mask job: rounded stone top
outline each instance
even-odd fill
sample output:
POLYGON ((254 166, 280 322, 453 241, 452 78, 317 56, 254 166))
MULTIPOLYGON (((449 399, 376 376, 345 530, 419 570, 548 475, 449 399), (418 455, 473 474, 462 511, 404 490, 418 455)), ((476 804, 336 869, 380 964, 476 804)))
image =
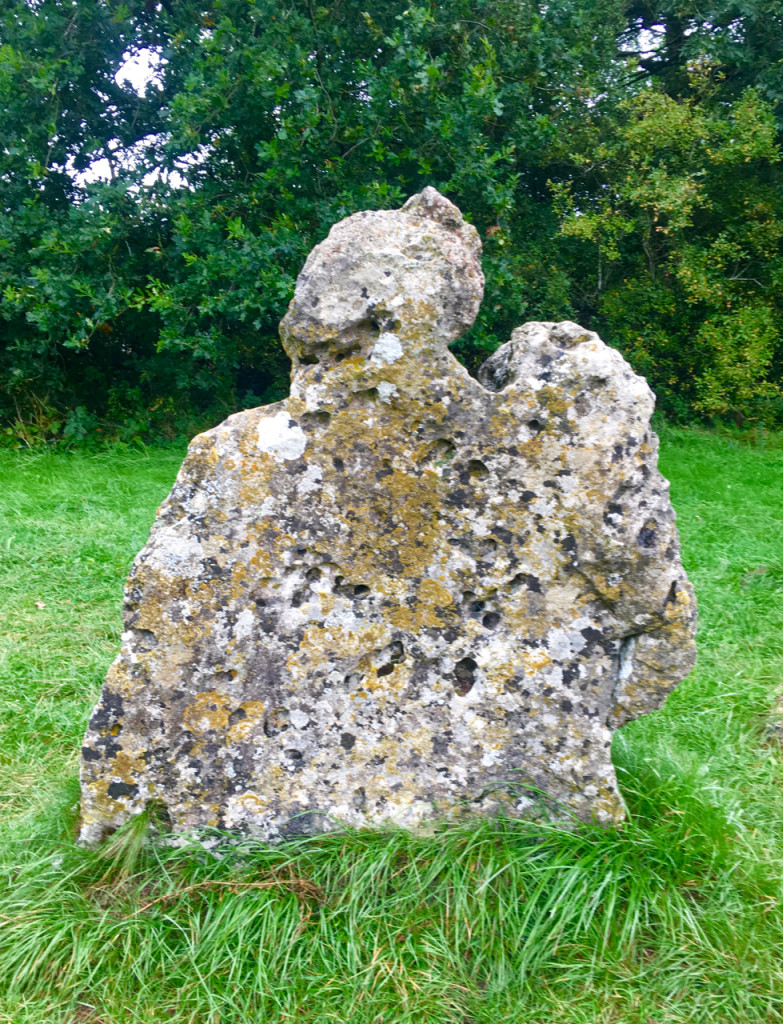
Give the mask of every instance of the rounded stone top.
POLYGON ((340 353, 357 347, 370 348, 379 335, 395 334, 405 349, 446 347, 468 329, 476 317, 483 293, 484 279, 480 264, 481 244, 476 228, 465 222, 458 208, 431 186, 410 198, 400 210, 359 212, 333 226, 327 238, 312 250, 297 281, 295 293, 280 327, 284 348, 295 364, 317 360, 326 362, 340 353))

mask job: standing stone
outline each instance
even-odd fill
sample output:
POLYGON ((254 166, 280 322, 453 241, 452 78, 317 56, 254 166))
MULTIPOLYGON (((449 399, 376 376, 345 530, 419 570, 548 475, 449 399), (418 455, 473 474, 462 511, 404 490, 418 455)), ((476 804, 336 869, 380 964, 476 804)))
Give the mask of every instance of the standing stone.
POLYGON ((398 211, 362 212, 336 225, 306 261, 280 332, 294 366, 289 399, 237 414, 193 440, 179 476, 130 572, 125 594, 123 643, 89 725, 82 754, 83 841, 96 841, 154 800, 165 804, 177 831, 209 826, 247 831, 266 840, 338 827, 391 821, 407 826, 468 813, 521 815, 542 808, 610 824, 624 817, 610 755, 611 729, 659 706, 694 663, 695 601, 682 567, 667 484, 657 470, 657 441, 649 425, 654 400, 647 383, 593 333, 571 323, 526 323, 471 377, 446 347, 473 323, 483 290, 478 233, 451 203, 429 187, 398 211))

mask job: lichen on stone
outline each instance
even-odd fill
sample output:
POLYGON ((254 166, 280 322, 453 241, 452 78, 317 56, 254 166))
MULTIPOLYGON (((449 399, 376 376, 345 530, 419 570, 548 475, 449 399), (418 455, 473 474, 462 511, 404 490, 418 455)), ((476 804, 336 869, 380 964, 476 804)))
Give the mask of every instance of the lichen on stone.
POLYGON ((649 428, 654 399, 645 381, 592 332, 570 323, 526 323, 471 377, 447 350, 476 317, 483 289, 478 235, 450 202, 429 187, 398 211, 364 212, 340 222, 308 257, 280 332, 293 366, 288 400, 237 414, 193 440, 176 482, 130 572, 125 593, 123 643, 87 729, 82 755, 82 840, 93 843, 153 801, 165 805, 176 831, 211 827, 248 832, 264 840, 352 825, 392 822, 407 826, 470 814, 551 815, 612 823, 624 816, 611 759, 611 730, 659 706, 694 664, 695 603, 681 560, 667 484, 657 470, 657 440, 649 428))

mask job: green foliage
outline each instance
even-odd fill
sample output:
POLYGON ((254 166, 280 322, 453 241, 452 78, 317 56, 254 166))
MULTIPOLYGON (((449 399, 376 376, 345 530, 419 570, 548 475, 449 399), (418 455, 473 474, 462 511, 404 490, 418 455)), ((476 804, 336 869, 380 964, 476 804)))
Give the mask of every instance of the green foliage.
POLYGON ((513 821, 477 822, 414 835, 395 829, 350 831, 267 848, 249 843, 226 847, 220 860, 195 847, 165 845, 165 822, 153 807, 93 852, 75 847, 78 752, 86 722, 119 641, 122 582, 181 461, 181 450, 121 446, 106 450, 0 452, 0 609, 6 622, 0 652, 0 1020, 13 1024, 158 1024, 163 1018, 174 1024, 322 1024, 348 1020, 362 1024, 495 1024, 502 1020, 565 1024, 623 1021, 627 1024, 769 1024, 778 1019, 781 999, 783 812, 779 683, 783 669, 783 541, 779 525, 783 483, 783 435, 758 431, 717 435, 691 429, 667 429, 662 436, 662 469, 671 480, 685 560, 700 603, 699 664, 660 711, 632 723, 614 737, 613 756, 630 817, 622 827, 562 829, 513 821))
POLYGON ((778 189, 780 161, 771 108, 750 88, 731 106, 716 102, 702 66, 695 65, 689 78, 696 92, 690 98, 674 98, 657 89, 645 89, 604 116, 599 110, 587 123, 571 154, 582 181, 550 183, 564 236, 580 239, 596 256, 583 270, 583 292, 591 297, 598 322, 607 337, 617 342, 636 368, 648 376, 668 412, 687 416, 693 410, 712 415, 732 412, 739 417, 760 412, 759 400, 779 394, 780 360, 783 347, 779 282, 783 273, 783 210, 778 189))
POLYGON ((12 430, 6 439, 61 436, 77 408, 85 411, 67 437, 179 435, 241 406, 274 400, 286 393, 288 366, 276 333, 303 259, 336 220, 361 209, 395 206, 429 183, 457 202, 483 235, 487 291, 479 322, 454 350, 472 370, 525 319, 576 319, 599 329, 648 372, 666 410, 677 415, 754 415, 780 384, 781 204, 779 137, 783 84, 771 40, 781 15, 773 0, 751 0, 741 8, 720 0, 709 10, 667 0, 555 0, 541 8, 528 0, 385 1, 370 9, 352 0, 317 5, 307 0, 183 0, 150 5, 146 0, 8 0, 0 17, 0 389, 0 414, 12 430), (735 348, 748 340, 739 377, 711 358, 733 315, 740 316, 735 348), (156 55, 156 75, 139 97, 120 72, 126 58, 141 51, 156 55), (673 298, 665 328, 650 315, 663 303, 661 288, 673 298), (641 25, 657 40, 654 54, 639 52, 641 25), (78 177, 103 159, 109 180, 78 177), (39 410, 51 410, 48 434, 39 410))

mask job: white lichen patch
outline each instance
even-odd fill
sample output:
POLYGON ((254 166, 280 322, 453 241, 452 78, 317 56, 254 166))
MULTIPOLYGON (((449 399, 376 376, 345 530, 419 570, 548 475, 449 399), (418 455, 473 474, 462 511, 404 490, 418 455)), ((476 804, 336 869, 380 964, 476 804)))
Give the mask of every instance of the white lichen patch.
POLYGON ((391 332, 383 332, 379 336, 376 341, 369 360, 371 364, 378 366, 388 366, 402 358, 403 354, 403 347, 399 336, 391 332))
POLYGON ((259 423, 257 429, 257 441, 259 450, 266 452, 277 460, 287 461, 299 458, 305 451, 307 441, 303 431, 296 422, 292 420, 287 412, 281 411, 274 416, 263 418, 259 423))

